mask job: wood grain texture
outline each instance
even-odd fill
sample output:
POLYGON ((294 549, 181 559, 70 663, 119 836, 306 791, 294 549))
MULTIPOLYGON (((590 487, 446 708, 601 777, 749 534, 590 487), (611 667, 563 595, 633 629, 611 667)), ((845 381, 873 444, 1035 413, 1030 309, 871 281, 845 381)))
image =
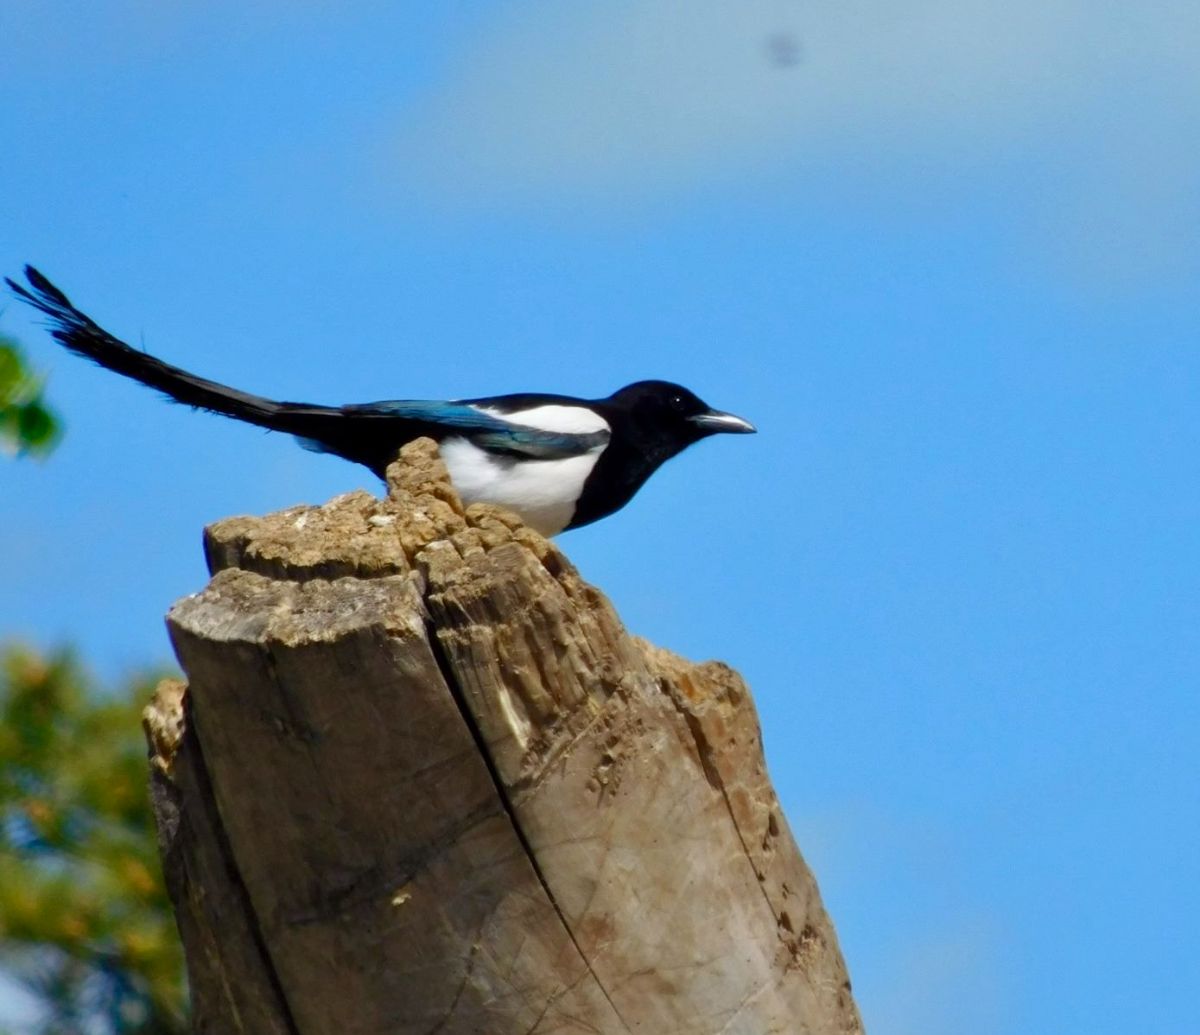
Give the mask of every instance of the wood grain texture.
POLYGON ((352 493, 324 505, 219 522, 204 540, 213 578, 206 590, 175 605, 168 626, 190 686, 165 685, 147 715, 164 861, 186 948, 198 1030, 298 1035, 636 1033, 651 1035, 758 1035, 862 1031, 835 935, 768 781, 751 697, 736 673, 721 664, 694 665, 628 635, 603 595, 585 582, 556 547, 498 508, 460 505, 430 441, 411 444, 390 471, 388 499, 352 493))

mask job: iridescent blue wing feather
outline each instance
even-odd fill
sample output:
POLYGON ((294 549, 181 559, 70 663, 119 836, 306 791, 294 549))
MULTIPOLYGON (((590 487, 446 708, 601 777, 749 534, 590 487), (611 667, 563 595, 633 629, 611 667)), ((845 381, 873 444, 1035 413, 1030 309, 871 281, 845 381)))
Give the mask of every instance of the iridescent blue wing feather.
POLYGON ((581 455, 607 443, 609 436, 607 432, 575 433, 548 431, 516 423, 486 412, 469 403, 449 401, 397 400, 345 407, 344 412, 358 416, 377 415, 382 418, 400 418, 429 425, 449 434, 458 433, 480 448, 496 453, 528 459, 560 459, 581 455))

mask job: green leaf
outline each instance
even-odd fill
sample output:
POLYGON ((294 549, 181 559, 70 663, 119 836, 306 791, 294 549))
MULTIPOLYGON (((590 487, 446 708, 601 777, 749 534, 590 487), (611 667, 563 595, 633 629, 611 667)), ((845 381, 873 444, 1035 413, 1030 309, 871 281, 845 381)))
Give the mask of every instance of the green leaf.
POLYGON ((23 380, 23 365, 15 347, 5 339, 0 338, 0 404, 7 403, 14 398, 23 380))
POLYGON ((0 337, 0 446, 18 454, 46 455, 53 449, 59 437, 59 422, 43 401, 40 382, 33 376, 16 344, 9 339, 0 337))
POLYGON ((20 406, 18 418, 18 434, 23 448, 29 452, 38 453, 48 452, 56 441, 58 428, 54 417, 38 399, 20 406))

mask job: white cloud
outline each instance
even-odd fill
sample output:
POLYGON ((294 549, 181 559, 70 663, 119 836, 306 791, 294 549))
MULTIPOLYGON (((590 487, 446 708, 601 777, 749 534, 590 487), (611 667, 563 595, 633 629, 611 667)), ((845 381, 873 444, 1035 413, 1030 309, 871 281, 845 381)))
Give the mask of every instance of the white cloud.
POLYGON ((1103 260, 1118 252, 1132 265, 1170 261, 1172 232, 1180 245, 1181 206, 1200 175, 1200 61, 1200 5, 1190 0, 1122 4, 1059 0, 812 0, 558 0, 553 4, 527 2, 509 5, 458 52, 441 79, 407 110, 397 141, 403 187, 458 206, 510 200, 596 204, 633 200, 648 203, 681 190, 800 174, 861 177, 901 167, 969 176, 988 163, 1030 162, 1045 198, 1046 233, 1103 260))
POLYGON ((740 168, 826 160, 850 147, 913 150, 952 136, 962 142, 998 142, 1057 122, 1087 108, 1106 83, 1157 77, 1194 109, 1200 107, 1200 21, 1195 4, 1102 5, 1062 0, 1005 4, 970 0, 800 2, 793 0, 612 0, 604 4, 562 0, 555 4, 519 3, 462 52, 440 85, 412 110, 403 138, 404 154, 443 184, 469 190, 645 190, 682 179, 701 180, 740 168))

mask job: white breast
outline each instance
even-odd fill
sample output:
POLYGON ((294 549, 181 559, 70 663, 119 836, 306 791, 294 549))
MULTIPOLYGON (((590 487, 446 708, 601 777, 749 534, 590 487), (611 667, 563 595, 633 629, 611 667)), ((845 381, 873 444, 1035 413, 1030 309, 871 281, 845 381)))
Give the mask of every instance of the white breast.
POLYGON ((521 459, 489 453, 460 437, 450 437, 440 443, 440 452, 454 486, 465 503, 482 502, 498 504, 514 511, 532 528, 544 535, 551 536, 563 530, 571 521, 584 484, 605 445, 600 445, 582 456, 549 460, 521 459))

